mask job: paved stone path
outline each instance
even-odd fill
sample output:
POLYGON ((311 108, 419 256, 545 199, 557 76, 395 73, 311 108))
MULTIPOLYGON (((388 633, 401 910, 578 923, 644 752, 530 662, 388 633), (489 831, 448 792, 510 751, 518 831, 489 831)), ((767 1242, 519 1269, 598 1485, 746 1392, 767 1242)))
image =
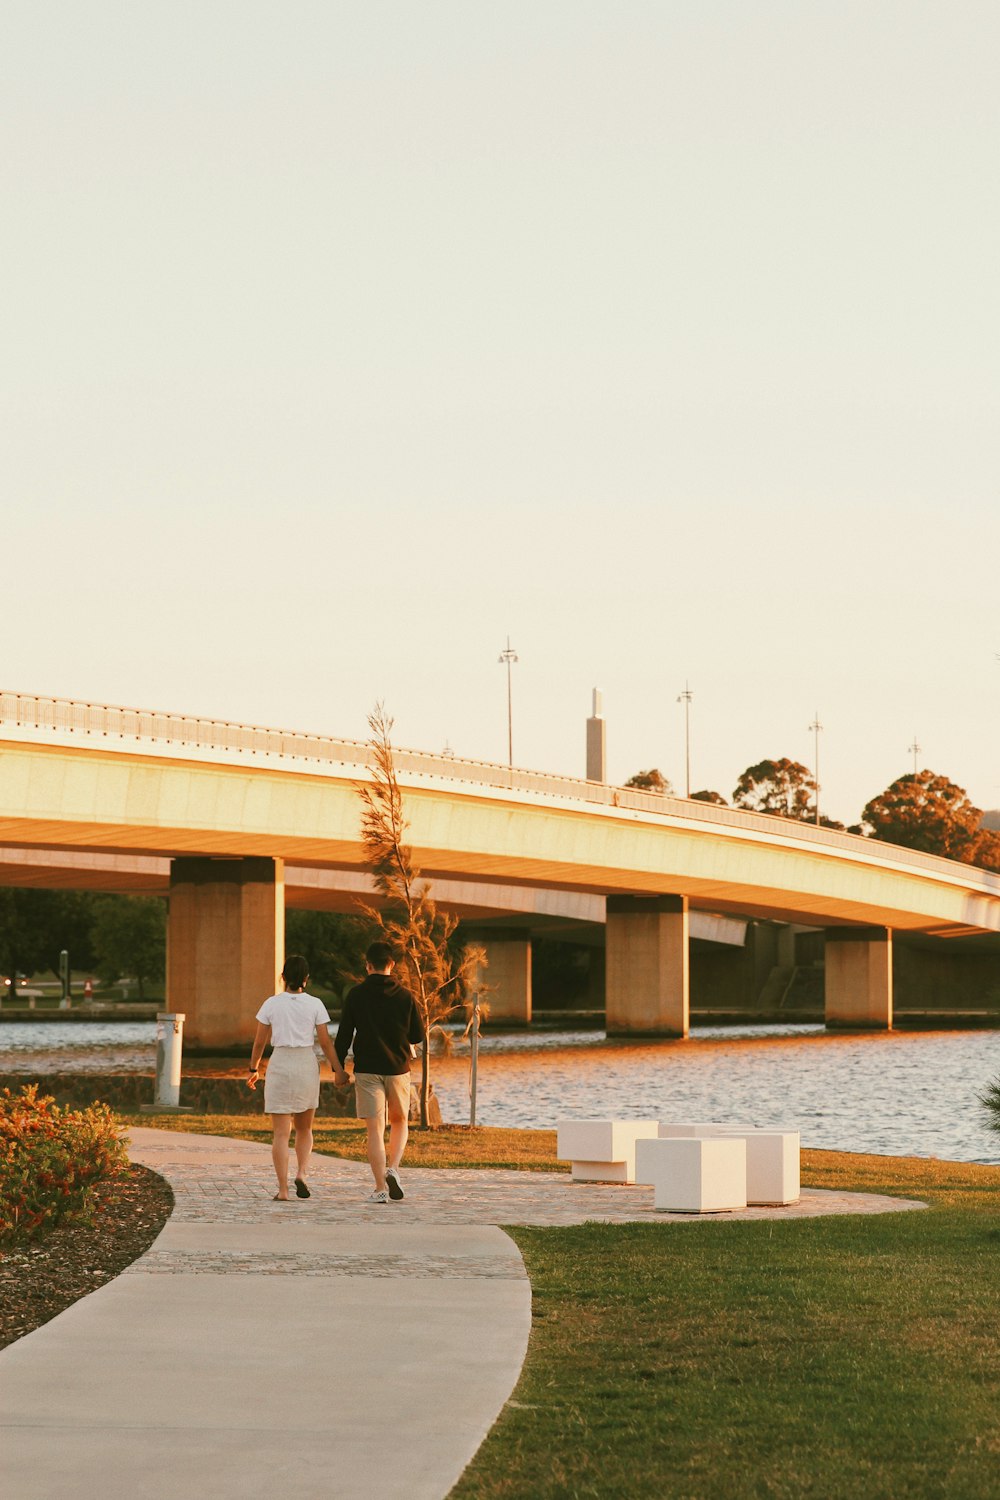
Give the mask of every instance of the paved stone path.
POLYGON ((225 1153, 219 1153, 217 1137, 135 1130, 132 1157, 168 1176, 176 1194, 175 1223, 371 1224, 396 1229, 408 1225, 569 1225, 592 1221, 619 1223, 641 1221, 664 1224, 811 1217, 819 1215, 897 1212, 926 1206, 916 1201, 879 1195, 804 1189, 799 1203, 786 1207, 753 1207, 720 1215, 670 1214, 654 1211, 652 1187, 574 1183, 566 1173, 508 1170, 404 1169, 401 1178, 407 1195, 401 1203, 371 1206, 364 1201, 373 1184, 365 1164, 315 1154, 310 1173, 311 1199, 273 1202, 274 1181, 268 1149, 254 1143, 227 1140, 225 1153))

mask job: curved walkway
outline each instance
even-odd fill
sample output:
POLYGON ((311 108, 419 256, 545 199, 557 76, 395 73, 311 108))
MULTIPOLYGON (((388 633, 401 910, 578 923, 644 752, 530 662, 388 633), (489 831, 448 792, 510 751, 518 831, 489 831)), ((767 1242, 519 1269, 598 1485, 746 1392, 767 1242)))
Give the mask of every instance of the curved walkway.
MULTIPOLYGON (((519 1376, 530 1325, 530 1289, 518 1250, 497 1224, 571 1224, 590 1219, 673 1223, 686 1216, 653 1214, 650 1189, 573 1184, 566 1175, 510 1171, 406 1170, 403 1203, 369 1207, 370 1176, 364 1165, 317 1155, 311 1171, 312 1199, 276 1204, 269 1149, 256 1143, 139 1128, 132 1133, 130 1155, 169 1179, 177 1202, 170 1221, 149 1251, 118 1277, 0 1354, 0 1492, 14 1500, 173 1500, 182 1494, 228 1500, 316 1500, 325 1494, 347 1500, 443 1500, 496 1418, 519 1376)), ((794 1208, 748 1210, 722 1219, 897 1211, 924 1205, 869 1195, 808 1191, 794 1208)))

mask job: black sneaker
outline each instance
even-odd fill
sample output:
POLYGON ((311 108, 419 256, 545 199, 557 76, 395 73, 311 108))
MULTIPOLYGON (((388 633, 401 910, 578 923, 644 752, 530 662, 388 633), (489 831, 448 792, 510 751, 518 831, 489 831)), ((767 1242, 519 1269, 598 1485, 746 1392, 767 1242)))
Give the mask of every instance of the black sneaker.
POLYGON ((386 1181, 389 1197, 394 1201, 398 1201, 404 1199, 404 1193, 399 1180, 397 1168, 389 1167, 386 1170, 386 1181))

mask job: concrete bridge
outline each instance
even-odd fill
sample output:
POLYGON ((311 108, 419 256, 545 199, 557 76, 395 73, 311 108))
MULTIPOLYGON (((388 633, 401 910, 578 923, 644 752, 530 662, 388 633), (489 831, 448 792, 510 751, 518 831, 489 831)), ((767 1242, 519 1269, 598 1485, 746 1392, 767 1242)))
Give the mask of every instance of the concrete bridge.
MULTIPOLYGON (((548 928, 605 927, 607 1029, 618 1034, 685 1036, 689 1027, 691 937, 738 945, 749 918, 801 924, 826 932, 826 1023, 846 1027, 891 1028, 893 934, 915 934, 944 951, 1000 935, 1000 877, 947 860, 804 824, 681 799, 480 763, 400 751, 395 756, 416 860, 442 904, 477 923, 490 951, 490 982, 498 986, 502 1014, 530 1018, 530 933, 548 928)), ((366 745, 213 721, 0 693, 0 882, 169 894, 168 1004, 188 1015, 187 1035, 201 1047, 230 1044, 250 1036, 253 1014, 281 968, 285 904, 345 911, 367 887, 360 842, 357 784, 369 776, 366 745)))

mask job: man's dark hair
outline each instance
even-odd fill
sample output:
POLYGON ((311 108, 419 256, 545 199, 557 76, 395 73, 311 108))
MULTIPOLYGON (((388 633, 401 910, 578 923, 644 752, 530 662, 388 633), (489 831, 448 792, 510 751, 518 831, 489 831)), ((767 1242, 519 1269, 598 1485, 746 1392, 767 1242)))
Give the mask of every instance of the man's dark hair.
POLYGON ((286 956, 282 972, 282 976, 289 991, 294 991, 302 989, 308 980, 310 971, 307 959, 301 955, 294 954, 286 956))
POLYGON ((375 941, 368 948, 366 954, 366 960, 373 970, 382 971, 393 961, 392 951, 388 944, 382 941, 375 941))

